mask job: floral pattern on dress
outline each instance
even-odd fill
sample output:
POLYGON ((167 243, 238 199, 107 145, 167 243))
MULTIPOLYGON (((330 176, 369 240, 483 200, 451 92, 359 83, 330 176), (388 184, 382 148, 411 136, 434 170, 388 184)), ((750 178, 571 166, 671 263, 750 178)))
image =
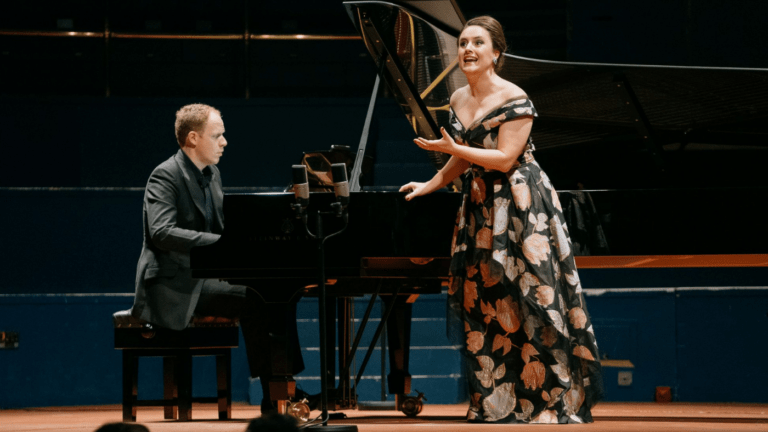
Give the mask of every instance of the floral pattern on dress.
MULTIPOLYGON (((525 423, 583 423, 592 421, 591 408, 602 396, 602 382, 596 341, 579 280, 568 230, 555 189, 533 157, 534 145, 530 136, 524 151, 510 171, 503 173, 472 164, 465 174, 462 203, 458 216, 454 235, 449 292, 449 308, 463 320, 466 339, 467 376, 471 401, 468 416, 469 421, 525 423)), ((451 109, 451 133, 456 140, 470 146, 495 149, 501 124, 524 116, 537 117, 536 109, 528 98, 518 98, 507 102, 465 129, 451 109)))

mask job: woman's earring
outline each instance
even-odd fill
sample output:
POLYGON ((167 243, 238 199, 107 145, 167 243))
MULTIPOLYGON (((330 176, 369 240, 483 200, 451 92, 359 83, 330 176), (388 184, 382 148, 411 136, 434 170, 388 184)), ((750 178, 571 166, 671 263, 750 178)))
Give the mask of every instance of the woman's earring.
POLYGON ((498 61, 498 57, 494 57, 493 61, 494 65, 497 65, 498 61))

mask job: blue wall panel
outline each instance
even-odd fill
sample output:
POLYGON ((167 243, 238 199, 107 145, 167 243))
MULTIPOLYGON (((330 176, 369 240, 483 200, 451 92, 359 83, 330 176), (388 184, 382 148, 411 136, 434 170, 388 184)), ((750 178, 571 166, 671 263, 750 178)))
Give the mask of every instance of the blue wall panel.
MULTIPOLYGON (((760 342, 767 329, 768 288, 717 291, 700 289, 626 290, 588 290, 588 301, 602 355, 614 360, 630 360, 635 368, 603 368, 607 401, 652 401, 656 386, 672 386, 674 400, 693 402, 768 402, 764 389, 768 383, 761 359, 768 357, 766 346, 760 342), (627 387, 617 386, 618 370, 633 372, 633 384, 627 387)), ((113 349, 112 312, 130 307, 131 295, 0 295, 0 330, 19 332, 20 348, 0 351, 0 408, 120 403, 120 352, 113 349)), ((444 324, 445 294, 420 297, 414 305, 411 359, 412 387, 425 393, 429 403, 454 403, 467 400, 460 351, 446 338, 444 324)), ((298 386, 311 393, 319 392, 319 361, 316 298, 304 298, 299 304, 299 330, 307 370, 295 378, 298 386)), ((241 347, 233 351, 233 396, 235 400, 259 403, 262 395, 257 381, 250 382, 242 339, 241 347)), ((359 401, 376 401, 381 399, 381 351, 376 347, 359 388, 359 401)), ((161 364, 159 359, 141 360, 139 393, 141 398, 155 398, 161 395, 161 364)), ((194 395, 210 395, 215 389, 213 359, 197 358, 194 364, 194 395)), ((356 318, 363 316, 366 298, 356 299, 356 318)), ((367 347, 374 328, 368 327, 362 344, 367 347)), ((377 305, 370 326, 377 326, 380 309, 377 305)), ((357 354, 356 366, 362 362, 364 349, 357 354)))
POLYGON ((604 367, 604 381, 607 400, 620 401, 652 401, 656 386, 674 386, 676 375, 675 301, 674 293, 663 292, 611 292, 600 295, 588 295, 587 302, 595 330, 601 357, 614 360, 630 360, 634 366, 632 386, 618 387, 618 369, 610 367, 604 367))
POLYGON ((0 213, 0 225, 14 228, 0 231, 0 243, 4 251, 0 266, 4 279, 0 286, 0 293, 132 293, 134 289, 135 272, 142 245, 142 208, 143 190, 22 190, 0 190, 0 205, 14 210, 0 213))
POLYGON ((112 339, 111 312, 129 306, 132 299, 120 298, 71 298, 3 298, 0 304, 0 327, 5 331, 15 331, 19 333, 19 349, 0 351, 1 377, 0 407, 7 408, 12 407, 117 403, 120 399, 120 353, 113 349, 112 339))
MULTIPOLYGON (((114 349, 113 329, 111 316, 113 312, 129 308, 133 301, 132 296, 0 296, 0 330, 18 332, 20 341, 17 349, 0 350, 0 409, 25 407, 114 404, 121 402, 121 352, 114 349)), ((162 393, 162 376, 160 359, 140 359, 139 398, 160 398, 162 393)), ((215 396, 215 362, 202 358, 194 360, 194 396, 215 396)), ((246 400, 248 388, 248 367, 243 348, 233 351, 233 396, 234 400, 246 400)))
POLYGON ((680 365, 676 395, 679 400, 696 402, 709 401, 755 402, 768 402, 765 390, 768 386, 768 373, 765 360, 768 356, 768 347, 766 343, 768 332, 768 290, 725 290, 721 291, 683 291, 678 293, 676 318, 678 343, 677 356, 680 365))

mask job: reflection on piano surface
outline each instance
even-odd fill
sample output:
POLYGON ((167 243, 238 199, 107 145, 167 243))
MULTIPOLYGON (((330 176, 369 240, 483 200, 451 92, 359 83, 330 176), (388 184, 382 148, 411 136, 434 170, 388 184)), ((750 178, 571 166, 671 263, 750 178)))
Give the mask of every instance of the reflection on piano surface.
MULTIPOLYGON (((740 266, 768 266, 768 225, 761 222, 762 199, 768 195, 768 176, 762 175, 768 152, 764 123, 768 114, 768 70, 573 63, 535 60, 507 54, 501 76, 524 88, 540 112, 532 133, 539 160, 560 192, 580 268, 740 266)), ((350 228, 327 246, 327 278, 339 281, 328 289, 343 297, 369 292, 418 293, 439 291, 440 279, 446 277, 451 234, 459 197, 457 193, 439 193, 406 203, 401 193, 354 187, 349 206, 350 228)), ((454 1, 391 1, 351 1, 344 4, 390 89, 418 137, 436 138, 440 126, 448 126, 449 95, 467 82, 457 67, 456 39, 465 21, 454 1)), ((316 283, 315 251, 291 213, 292 194, 248 194, 224 196, 225 230, 219 243, 191 251, 194 277, 219 278, 254 287, 270 302, 294 301, 305 286, 316 283)), ((408 394, 407 334, 401 321, 397 334, 404 335, 406 350, 393 353, 392 369, 400 384, 390 383, 390 392, 408 394)), ((339 386, 349 397, 335 407, 355 406, 354 394, 349 393, 350 378, 342 375, 339 386)), ((364 135, 352 171, 358 178, 366 155, 364 135)), ((393 300, 389 310, 407 320, 409 307, 393 300)), ((349 345, 340 348, 340 370, 349 369, 349 345)), ((334 196, 313 194, 312 205, 326 205, 334 196)), ((428 155, 438 169, 447 161, 442 153, 428 155)), ((340 313, 348 310, 348 304, 341 302, 340 313)))

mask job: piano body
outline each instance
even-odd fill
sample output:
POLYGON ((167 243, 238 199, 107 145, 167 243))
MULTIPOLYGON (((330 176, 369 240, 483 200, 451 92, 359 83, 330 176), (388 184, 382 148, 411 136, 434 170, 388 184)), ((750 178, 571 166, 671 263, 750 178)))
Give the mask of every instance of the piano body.
MULTIPOLYGON (((524 88, 540 112, 532 133, 537 158, 559 190, 580 269, 733 267, 768 267, 768 224, 751 222, 748 235, 733 235, 741 220, 760 218, 763 198, 768 196, 768 176, 763 175, 767 155, 765 122, 768 115, 768 70, 578 63, 535 60, 507 54, 501 76, 524 88)), ((456 192, 440 192, 408 202, 394 189, 359 186, 368 130, 379 83, 377 79, 363 136, 352 172, 348 230, 327 243, 327 279, 335 281, 328 293, 342 297, 370 293, 399 294, 437 293, 446 276, 454 220, 460 197, 456 192)), ((343 3, 390 90, 417 135, 434 139, 441 126, 448 126, 449 95, 467 82, 457 66, 457 38, 465 20, 454 0, 392 1, 351 1, 343 3)), ((191 251, 193 277, 224 279, 253 287, 275 306, 296 300, 310 285, 317 284, 316 248, 292 213, 293 194, 228 194, 224 201, 226 226, 220 242, 191 251)), ((353 350, 340 324, 340 380, 335 408, 355 407, 355 396, 350 391, 349 365, 353 350)), ((401 382, 389 391, 408 394, 407 348, 391 355, 391 369, 401 382)), ((334 196, 330 193, 313 193, 308 212, 327 209, 334 196)), ((408 308, 393 295, 387 310, 408 319, 408 308)), ((437 169, 447 161, 443 154, 428 154, 437 169)), ((393 323, 395 331, 407 338, 410 325, 393 323)), ((339 302, 341 324, 349 307, 339 302)), ((293 381, 286 373, 280 380, 293 381)))
MULTIPOLYGON (((335 409, 354 407, 357 399, 351 391, 349 373, 355 352, 350 343, 348 323, 351 317, 352 297, 370 294, 369 309, 358 332, 361 336, 369 315, 378 295, 389 296, 382 326, 388 324, 389 338, 400 337, 393 345, 401 348, 389 350, 392 361, 401 365, 390 379, 390 392, 398 394, 410 394, 410 376, 407 371, 409 337, 411 304, 419 295, 440 293, 442 280, 447 277, 451 236, 460 198, 458 194, 438 193, 423 200, 405 201, 403 193, 388 191, 360 191, 350 193, 349 223, 343 232, 325 243, 325 273, 328 280, 327 295, 340 298, 338 303, 328 302, 326 310, 329 321, 327 338, 333 346, 337 306, 339 315, 339 361, 340 381, 338 397, 331 397, 330 407, 335 409), (405 317, 404 321, 386 320, 389 315, 405 317)), ((193 277, 226 279, 232 283, 252 287, 269 303, 272 315, 270 335, 280 335, 272 340, 274 380, 288 385, 288 389, 272 391, 273 395, 293 396, 293 379, 285 355, 289 351, 284 318, 289 303, 297 301, 305 294, 316 295, 310 288, 316 288, 319 279, 317 242, 308 235, 301 220, 296 219, 292 205, 295 200, 293 193, 269 194, 227 194, 224 199, 225 229, 220 240, 215 244, 193 249, 191 256, 193 277)), ((318 211, 327 211, 336 199, 334 193, 312 193, 307 210, 309 229, 317 233, 314 216, 318 211)), ((343 226, 340 218, 331 217, 323 219, 323 230, 327 233, 335 232, 343 226)), ((328 350, 328 383, 335 381, 335 351, 332 345, 328 350)), ((358 382, 364 370, 362 366, 357 377, 358 382)))

